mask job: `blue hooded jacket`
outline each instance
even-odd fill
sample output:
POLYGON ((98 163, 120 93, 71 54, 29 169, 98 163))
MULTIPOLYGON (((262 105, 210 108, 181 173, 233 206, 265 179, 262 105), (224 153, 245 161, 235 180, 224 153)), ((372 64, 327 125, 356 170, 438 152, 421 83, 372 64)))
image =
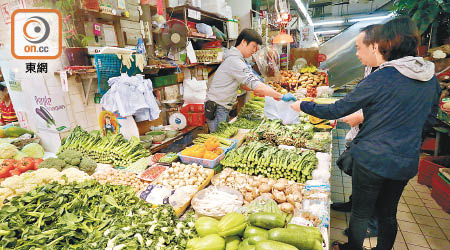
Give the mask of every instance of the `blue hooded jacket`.
POLYGON ((316 104, 312 102, 301 102, 301 111, 323 119, 337 119, 350 114, 362 108, 364 116, 364 121, 358 134, 350 146, 350 153, 355 160, 370 171, 387 179, 400 180, 408 180, 417 174, 421 142, 421 135, 424 124, 429 116, 436 116, 438 107, 441 88, 434 74, 434 64, 423 60, 421 57, 405 57, 400 59, 387 62, 381 65, 379 69, 360 82, 354 90, 342 99, 333 104, 327 105, 316 104))

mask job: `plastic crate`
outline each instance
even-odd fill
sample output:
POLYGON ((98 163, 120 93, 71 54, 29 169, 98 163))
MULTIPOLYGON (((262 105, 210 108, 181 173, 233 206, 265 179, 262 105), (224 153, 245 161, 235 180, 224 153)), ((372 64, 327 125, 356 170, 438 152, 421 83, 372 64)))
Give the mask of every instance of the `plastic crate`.
POLYGON ((202 126, 206 123, 206 119, 204 115, 204 104, 190 104, 185 106, 179 111, 186 117, 186 118, 188 126, 202 126))
POLYGON ((224 148, 222 148, 224 152, 220 155, 214 160, 205 159, 201 158, 192 157, 188 156, 183 156, 180 151, 178 154, 178 155, 181 161, 186 164, 191 164, 195 163, 204 167, 214 169, 214 167, 218 165, 220 161, 224 158, 226 153, 224 148))
POLYGON ((153 77, 152 80, 154 89, 155 88, 161 87, 174 84, 177 83, 177 75, 173 74, 170 75, 153 77))
POLYGON ((440 174, 435 174, 432 179, 432 190, 431 195, 435 200, 442 208, 442 209, 448 213, 450 213, 450 183, 439 173, 440 174))
POLYGON ((419 163, 418 174, 418 183, 429 186, 430 188, 432 185, 432 180, 433 176, 437 174, 440 168, 447 167, 433 162, 434 161, 440 161, 450 159, 450 156, 439 156, 435 157, 431 156, 427 156, 420 159, 419 163))

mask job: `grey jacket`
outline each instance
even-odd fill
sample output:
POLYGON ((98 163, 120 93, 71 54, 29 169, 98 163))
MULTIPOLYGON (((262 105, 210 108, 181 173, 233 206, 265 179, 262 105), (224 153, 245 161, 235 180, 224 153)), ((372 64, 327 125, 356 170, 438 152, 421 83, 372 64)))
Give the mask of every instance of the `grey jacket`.
POLYGON ((241 84, 245 84, 250 88, 254 90, 262 80, 245 61, 241 52, 236 47, 232 47, 229 52, 225 55, 225 59, 219 67, 216 72, 209 87, 207 94, 207 100, 210 100, 230 110, 235 102, 236 102, 238 90, 241 84))

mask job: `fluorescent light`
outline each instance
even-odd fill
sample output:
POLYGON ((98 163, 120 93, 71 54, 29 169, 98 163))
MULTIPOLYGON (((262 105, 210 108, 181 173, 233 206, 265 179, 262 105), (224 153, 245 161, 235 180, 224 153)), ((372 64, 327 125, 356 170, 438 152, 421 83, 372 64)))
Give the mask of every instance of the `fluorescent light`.
POLYGON ((313 25, 314 25, 312 20, 307 11, 305 7, 301 1, 302 0, 295 0, 295 1, 297 4, 301 12, 302 12, 306 19, 308 23, 308 24, 313 25))
POLYGON ((338 33, 342 31, 338 29, 334 30, 330 30, 318 31, 314 33, 316 34, 329 34, 338 33))
POLYGON ((315 26, 326 25, 339 24, 344 23, 344 20, 338 20, 334 21, 326 21, 312 24, 315 26))
POLYGON ((351 19, 347 22, 356 22, 363 21, 376 20, 389 18, 395 15, 392 13, 388 14, 390 15, 382 16, 373 17, 359 18, 351 19))

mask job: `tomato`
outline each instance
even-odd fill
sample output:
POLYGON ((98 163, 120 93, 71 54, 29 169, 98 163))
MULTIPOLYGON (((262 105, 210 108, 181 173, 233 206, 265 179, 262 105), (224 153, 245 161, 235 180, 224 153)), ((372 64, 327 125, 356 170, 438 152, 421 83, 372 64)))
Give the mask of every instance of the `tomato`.
POLYGON ((44 161, 42 158, 37 158, 35 159, 34 160, 34 169, 37 170, 39 165, 40 165, 40 163, 44 161))
POLYGON ((11 176, 17 175, 20 175, 21 173, 18 169, 14 169, 10 171, 9 172, 11 176))
POLYGON ((30 170, 34 169, 35 167, 34 159, 32 158, 30 158, 26 157, 28 158, 23 158, 19 163, 17 167, 18 170, 22 173, 27 171, 30 170))
POLYGON ((6 178, 10 176, 11 174, 10 175, 10 170, 14 169, 12 165, 5 164, 1 163, 3 164, 0 164, 0 178, 6 178))

